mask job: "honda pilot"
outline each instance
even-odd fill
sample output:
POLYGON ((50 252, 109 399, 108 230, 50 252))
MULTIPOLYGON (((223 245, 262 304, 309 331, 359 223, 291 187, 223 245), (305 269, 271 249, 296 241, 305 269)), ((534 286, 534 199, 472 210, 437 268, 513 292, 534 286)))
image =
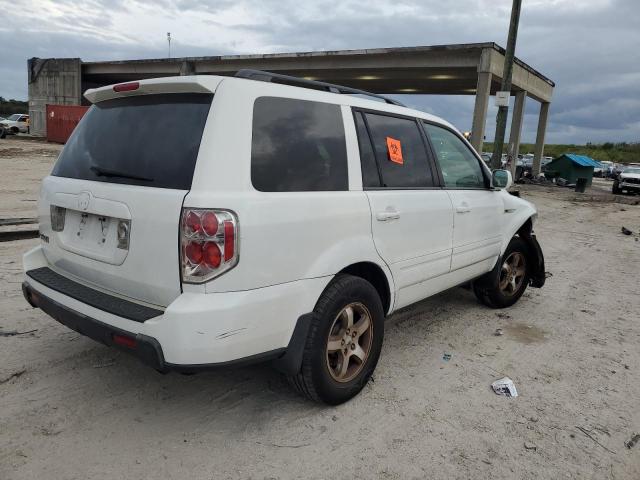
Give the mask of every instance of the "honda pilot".
POLYGON ((240 71, 235 77, 189 76, 150 79, 88 90, 84 96, 93 104, 67 142, 49 176, 43 180, 38 206, 40 245, 25 254, 23 292, 26 300, 69 328, 109 346, 129 352, 159 371, 190 372, 269 360, 299 392, 316 401, 337 405, 355 396, 370 379, 382 350, 385 317, 404 307, 458 285, 471 282, 479 302, 494 309, 514 305, 528 286, 541 287, 545 279, 543 254, 533 232, 536 210, 532 204, 507 192, 512 180, 507 170, 491 171, 455 127, 435 116, 405 107, 394 100, 350 88, 257 71, 240 71))

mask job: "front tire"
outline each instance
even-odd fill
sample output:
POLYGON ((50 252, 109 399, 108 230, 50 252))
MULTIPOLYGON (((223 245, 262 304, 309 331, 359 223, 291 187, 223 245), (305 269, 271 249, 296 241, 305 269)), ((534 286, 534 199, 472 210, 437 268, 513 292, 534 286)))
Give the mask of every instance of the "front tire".
POLYGON ((475 295, 480 302, 491 308, 505 308, 511 306, 517 302, 527 288, 530 279, 529 252, 526 244, 520 237, 513 237, 499 263, 493 271, 477 280, 473 284, 475 295))
POLYGON ((289 377, 290 382, 298 392, 315 401, 336 405, 347 401, 359 393, 365 386, 377 365, 383 341, 384 331, 384 312, 379 294, 371 284, 362 278, 340 273, 329 285, 322 294, 315 307, 305 347, 300 371, 295 375, 289 377))
POLYGON ((614 180, 614 182, 612 188, 612 193, 615 194, 621 194, 622 192, 623 191, 619 188, 619 184, 617 180, 614 180))

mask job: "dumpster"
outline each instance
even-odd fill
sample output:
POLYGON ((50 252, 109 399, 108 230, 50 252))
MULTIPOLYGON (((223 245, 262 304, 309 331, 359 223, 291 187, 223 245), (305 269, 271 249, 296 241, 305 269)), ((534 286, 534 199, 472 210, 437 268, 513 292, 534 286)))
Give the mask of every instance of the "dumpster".
POLYGON ((85 106, 59 105, 46 104, 46 121, 47 141, 58 143, 65 143, 89 107, 85 106))

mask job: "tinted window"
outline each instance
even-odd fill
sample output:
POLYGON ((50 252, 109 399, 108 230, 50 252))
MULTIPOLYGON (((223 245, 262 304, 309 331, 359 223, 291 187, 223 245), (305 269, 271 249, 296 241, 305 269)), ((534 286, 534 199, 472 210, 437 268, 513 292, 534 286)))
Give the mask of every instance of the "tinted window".
POLYGON ((458 136, 446 129, 425 123, 425 128, 429 136, 437 156, 437 159, 441 169, 445 186, 453 188, 485 188, 485 182, 484 177, 481 167, 477 158, 458 136))
POLYGON ((381 187, 380 178, 372 145, 361 112, 355 112, 355 121, 360 153, 363 187, 381 187))
POLYGON ((417 123, 413 120, 375 114, 366 113, 365 116, 374 146, 376 157, 380 170, 384 187, 392 187, 419 188, 433 186, 433 181, 430 167, 424 143, 417 123), (394 162, 391 153, 393 149, 397 150, 394 162))
POLYGON ((97 181, 186 190, 190 189, 201 138, 213 95, 197 94, 164 94, 135 96, 99 102, 90 108, 74 131, 62 152, 51 175, 97 181))
POLYGON ((257 99, 254 106, 251 160, 251 176, 254 187, 258 190, 268 192, 291 191, 323 191, 348 190, 346 143, 340 106, 315 102, 273 97, 262 97, 257 99))

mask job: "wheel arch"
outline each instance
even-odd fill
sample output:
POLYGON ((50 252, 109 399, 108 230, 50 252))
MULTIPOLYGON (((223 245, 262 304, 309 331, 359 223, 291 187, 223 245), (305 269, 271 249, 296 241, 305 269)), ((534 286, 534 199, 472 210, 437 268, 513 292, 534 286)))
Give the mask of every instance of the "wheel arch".
POLYGON ((342 269, 339 273, 344 273, 363 278, 373 285, 380 296, 385 314, 389 314, 392 310, 394 299, 394 291, 392 287, 393 284, 389 274, 380 266, 374 262, 366 261, 362 261, 350 265, 342 269))
POLYGON ((533 218, 536 214, 535 208, 528 208, 525 210, 515 213, 516 216, 509 218, 503 230, 504 236, 501 247, 500 255, 503 255, 506 250, 509 243, 514 236, 522 231, 532 231, 533 223, 533 218))

